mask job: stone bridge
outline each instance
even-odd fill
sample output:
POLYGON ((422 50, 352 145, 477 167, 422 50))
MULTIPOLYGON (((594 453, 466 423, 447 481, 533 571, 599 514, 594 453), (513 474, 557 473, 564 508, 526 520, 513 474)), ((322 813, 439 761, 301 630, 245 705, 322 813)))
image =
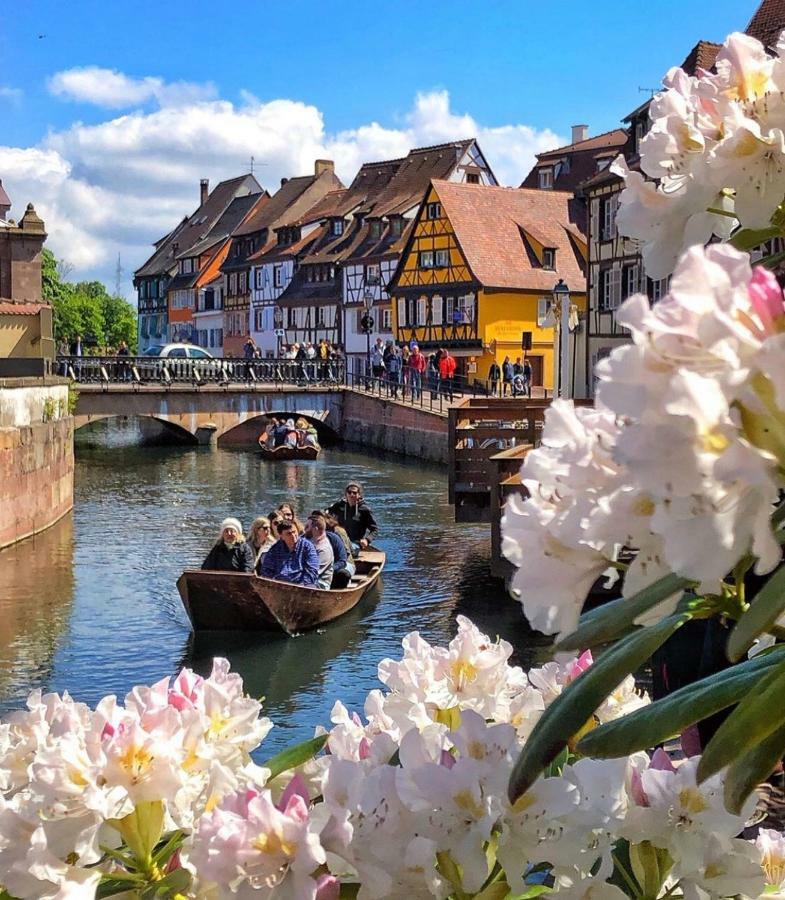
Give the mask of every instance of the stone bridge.
POLYGON ((76 429, 107 418, 132 416, 157 420, 175 429, 187 440, 204 445, 254 443, 261 429, 263 417, 272 415, 296 418, 302 416, 315 424, 323 440, 341 438, 368 446, 439 462, 447 462, 447 411, 410 405, 342 386, 320 386, 308 387, 265 385, 248 386, 239 384, 194 386, 186 385, 134 385, 130 384, 79 384, 75 420, 76 429))

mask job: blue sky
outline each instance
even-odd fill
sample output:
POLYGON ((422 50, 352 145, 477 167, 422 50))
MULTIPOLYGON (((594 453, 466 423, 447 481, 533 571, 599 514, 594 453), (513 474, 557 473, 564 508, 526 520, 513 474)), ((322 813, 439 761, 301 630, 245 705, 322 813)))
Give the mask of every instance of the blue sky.
POLYGON ((76 271, 94 274, 112 271, 119 251, 129 271, 143 261, 149 243, 189 210, 198 176, 227 177, 253 154, 268 164, 258 172, 266 183, 306 170, 311 152, 332 152, 345 179, 366 154, 380 158, 411 141, 439 140, 473 126, 501 181, 520 183, 536 152, 569 135, 570 124, 586 122, 593 134, 613 127, 646 97, 637 88, 655 88, 668 66, 680 63, 698 39, 722 40, 729 31, 744 29, 758 0, 664 0, 642 3, 507 0, 371 3, 347 2, 231 3, 70 0, 39 0, 26 3, 5 3, 0 14, 0 177, 18 204, 32 200, 47 212, 53 250, 73 259, 76 271))

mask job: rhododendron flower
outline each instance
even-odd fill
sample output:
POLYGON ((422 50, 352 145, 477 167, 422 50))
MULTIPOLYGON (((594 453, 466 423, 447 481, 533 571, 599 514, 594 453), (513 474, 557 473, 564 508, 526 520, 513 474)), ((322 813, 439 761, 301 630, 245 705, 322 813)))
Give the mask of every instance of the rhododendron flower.
POLYGON ((785 835, 771 829, 761 828, 755 840, 755 844, 761 855, 761 863, 765 876, 766 884, 780 891, 785 890, 785 835))

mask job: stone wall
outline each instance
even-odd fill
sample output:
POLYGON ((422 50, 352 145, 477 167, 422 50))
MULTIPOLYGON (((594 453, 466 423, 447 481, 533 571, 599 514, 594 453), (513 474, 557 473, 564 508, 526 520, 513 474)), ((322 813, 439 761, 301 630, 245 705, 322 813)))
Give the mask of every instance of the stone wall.
POLYGON ((74 460, 73 449, 73 419, 67 414, 68 392, 67 383, 60 379, 0 379, 0 548, 47 528, 72 508, 74 460))
POLYGON ((435 462, 448 463, 448 421, 446 415, 348 390, 344 394, 343 419, 341 433, 343 438, 350 442, 435 462))

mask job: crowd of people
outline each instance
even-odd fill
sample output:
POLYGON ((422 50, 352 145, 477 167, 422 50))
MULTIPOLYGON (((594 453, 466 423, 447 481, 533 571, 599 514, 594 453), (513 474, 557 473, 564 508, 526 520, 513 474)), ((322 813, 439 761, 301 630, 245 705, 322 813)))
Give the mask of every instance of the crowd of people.
POLYGON ((343 498, 334 503, 326 510, 312 510, 303 525, 298 519, 293 504, 285 502, 267 516, 255 518, 246 539, 241 523, 237 518, 229 517, 222 522, 219 537, 202 564, 202 570, 255 573, 260 576, 284 582, 327 590, 347 587, 356 571, 355 561, 361 550, 366 549, 378 534, 378 527, 372 512, 364 500, 359 483, 351 482, 346 487, 343 498))
POLYGON ((284 446, 292 448, 303 448, 308 446, 319 447, 318 438, 318 433, 314 425, 300 416, 296 421, 290 418, 285 420, 271 417, 264 431, 259 438, 259 443, 270 449, 284 446))
POLYGON ((529 360, 518 357, 515 363, 511 362, 510 357, 506 356, 501 366, 495 360, 489 370, 490 393, 494 396, 507 396, 511 393, 513 397, 525 395, 531 399, 532 379, 533 370, 529 360))
POLYGON ((387 384, 391 395, 397 399, 399 391, 404 399, 409 391, 413 400, 419 399, 424 388, 429 389, 432 396, 442 395, 452 401, 454 394, 457 363, 455 359, 446 348, 440 348, 426 357, 414 340, 400 347, 391 340, 384 341, 378 337, 370 351, 370 364, 372 377, 381 380, 387 384))

